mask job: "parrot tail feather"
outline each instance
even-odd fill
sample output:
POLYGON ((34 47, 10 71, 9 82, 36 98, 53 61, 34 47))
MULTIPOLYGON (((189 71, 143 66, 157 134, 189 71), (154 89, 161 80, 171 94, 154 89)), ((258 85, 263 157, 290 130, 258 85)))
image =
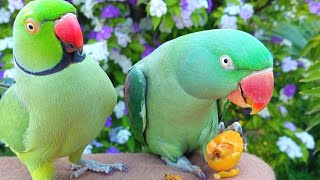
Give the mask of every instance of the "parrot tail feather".
POLYGON ((53 178, 54 170, 53 165, 50 161, 50 163, 46 163, 41 165, 37 168, 33 170, 29 170, 33 180, 52 180, 53 178))

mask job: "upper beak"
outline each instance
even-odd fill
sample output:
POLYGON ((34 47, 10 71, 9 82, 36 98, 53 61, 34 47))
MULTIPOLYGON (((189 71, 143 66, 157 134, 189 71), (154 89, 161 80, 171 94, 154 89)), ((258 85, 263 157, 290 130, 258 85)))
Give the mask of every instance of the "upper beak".
POLYGON ((70 13, 67 13, 67 14, 63 16, 59 19, 55 21, 55 23, 54 30, 57 37, 63 42, 65 50, 69 53, 73 52, 78 51, 82 52, 83 44, 83 37, 79 22, 78 22, 77 18, 74 14, 70 13))
POLYGON ((241 80, 239 85, 236 90, 232 91, 227 97, 230 101, 239 106, 242 107, 247 108, 251 106, 252 110, 250 114, 255 114, 259 112, 265 108, 268 104, 271 98, 273 93, 274 83, 274 79, 273 75, 272 68, 268 68, 268 69, 254 73, 246 77, 241 80))

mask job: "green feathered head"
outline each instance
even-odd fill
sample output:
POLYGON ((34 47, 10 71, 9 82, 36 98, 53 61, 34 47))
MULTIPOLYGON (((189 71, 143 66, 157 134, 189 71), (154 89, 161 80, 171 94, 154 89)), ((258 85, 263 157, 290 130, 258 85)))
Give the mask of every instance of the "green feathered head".
POLYGON ((242 107, 252 107, 252 114, 259 112, 268 104, 272 96, 273 86, 273 57, 266 47, 258 40, 250 34, 237 30, 220 29, 216 30, 203 31, 180 37, 181 41, 174 41, 180 43, 176 45, 178 49, 189 49, 189 51, 184 53, 178 58, 181 59, 178 74, 178 78, 182 87, 188 93, 198 98, 207 99, 216 99, 226 97, 234 103, 242 107))
POLYGON ((19 12, 14 23, 13 33, 14 45, 13 49, 16 62, 22 68, 30 72, 39 72, 49 70, 56 66, 61 60, 65 53, 72 53, 76 51, 82 51, 83 39, 80 26, 75 15, 76 9, 69 3, 63 0, 36 0, 29 3, 24 7, 19 12))

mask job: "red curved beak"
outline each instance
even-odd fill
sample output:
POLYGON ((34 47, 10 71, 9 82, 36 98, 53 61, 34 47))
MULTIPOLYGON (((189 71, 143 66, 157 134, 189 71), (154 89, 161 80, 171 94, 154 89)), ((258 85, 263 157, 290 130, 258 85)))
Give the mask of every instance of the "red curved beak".
POLYGON ((67 14, 60 18, 61 19, 56 20, 54 29, 56 36, 58 36, 60 40, 64 43, 65 49, 68 53, 71 53, 75 51, 79 51, 82 52, 83 44, 83 37, 80 25, 75 15, 71 13, 67 13, 67 14))
POLYGON ((227 97, 230 101, 239 106, 242 107, 247 108, 251 106, 252 110, 250 114, 255 114, 259 112, 265 108, 268 104, 271 98, 273 93, 274 83, 274 79, 272 69, 270 68, 250 75, 244 78, 240 81, 240 84, 237 89, 231 92, 227 97))

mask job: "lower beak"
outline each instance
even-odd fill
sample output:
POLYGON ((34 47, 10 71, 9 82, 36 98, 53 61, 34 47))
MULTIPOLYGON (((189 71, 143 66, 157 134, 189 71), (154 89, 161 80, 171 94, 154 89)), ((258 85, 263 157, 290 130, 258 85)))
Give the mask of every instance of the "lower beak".
POLYGON ((255 114, 259 112, 265 108, 268 104, 271 99, 273 93, 274 83, 273 73, 271 68, 265 70, 254 73, 246 77, 241 80, 239 85, 236 90, 232 91, 227 97, 230 101, 239 106, 245 108, 249 108, 251 106, 252 110, 250 114, 255 114))
POLYGON ((61 40, 64 45, 65 50, 69 53, 73 52, 78 51, 82 52, 83 44, 83 37, 81 28, 76 16, 75 15, 71 13, 67 13, 67 14, 60 18, 61 19, 56 20, 54 30, 57 37, 61 40))

